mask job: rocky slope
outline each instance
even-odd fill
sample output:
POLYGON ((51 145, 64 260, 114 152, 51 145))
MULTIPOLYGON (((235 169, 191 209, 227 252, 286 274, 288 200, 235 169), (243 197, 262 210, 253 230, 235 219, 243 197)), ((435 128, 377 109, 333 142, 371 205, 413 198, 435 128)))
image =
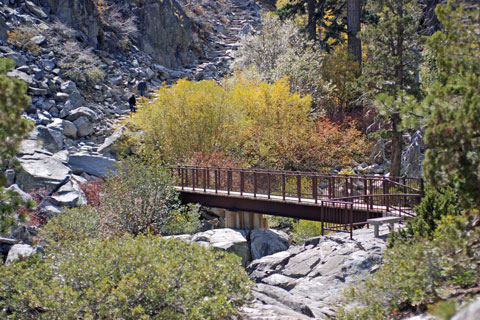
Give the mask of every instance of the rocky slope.
POLYGON ((342 293, 348 286, 357 284, 378 268, 381 262, 386 245, 387 227, 381 227, 382 236, 375 239, 372 229, 362 229, 354 231, 354 240, 349 240, 349 235, 340 233, 332 235, 310 239, 302 246, 292 246, 286 251, 279 252, 253 261, 246 267, 251 279, 256 282, 253 291, 255 299, 251 305, 243 307, 239 316, 242 319, 325 319, 334 315, 342 299, 342 293))
POLYGON ((171 83, 181 78, 218 80, 229 71, 229 66, 241 35, 255 31, 259 24, 260 6, 250 0, 207 1, 203 0, 159 1, 147 1, 45 0, 0 0, 0 56, 14 60, 17 67, 8 74, 25 81, 32 100, 24 115, 36 123, 35 129, 22 144, 18 158, 22 170, 7 169, 8 184, 27 192, 43 188, 54 198, 40 204, 46 215, 59 212, 61 206, 77 206, 85 203, 85 198, 78 184, 92 178, 105 176, 109 170, 114 170, 115 154, 112 145, 120 134, 115 130, 119 121, 129 114, 127 100, 132 93, 138 94, 136 88, 138 81, 147 81, 148 92, 161 86, 163 82, 171 83))

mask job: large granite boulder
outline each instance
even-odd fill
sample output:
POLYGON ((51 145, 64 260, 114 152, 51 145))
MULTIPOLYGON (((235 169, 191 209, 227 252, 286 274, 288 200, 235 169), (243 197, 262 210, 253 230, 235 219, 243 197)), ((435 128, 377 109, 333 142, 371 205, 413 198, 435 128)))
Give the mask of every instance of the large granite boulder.
POLYGON ((289 238, 287 234, 281 231, 277 231, 272 229, 255 229, 250 231, 250 243, 252 259, 254 260, 269 255, 273 254, 278 252, 287 250, 289 246, 289 238))
POLYGON ((80 174, 84 172, 99 177, 105 177, 110 173, 114 173, 116 170, 115 164, 115 160, 110 158, 98 155, 87 154, 81 153, 69 155, 69 165, 75 173, 80 174))
POLYGON ((62 159, 54 156, 50 153, 37 150, 30 154, 25 154, 18 158, 21 168, 20 172, 17 173, 16 178, 16 182, 24 191, 29 192, 35 189, 45 187, 47 192, 51 193, 70 179, 71 172, 70 168, 67 167, 62 159))
POLYGON ((469 304, 450 319, 454 320, 475 320, 479 318, 480 312, 480 297, 477 297, 474 301, 469 304))
POLYGON ((333 318, 343 298, 343 291, 349 286, 360 282, 377 269, 382 260, 383 251, 386 247, 384 238, 375 238, 371 229, 355 230, 354 240, 350 240, 348 234, 338 234, 310 239, 302 246, 291 246, 287 251, 283 251, 254 260, 246 267, 251 279, 256 282, 253 288, 253 292, 255 299, 249 307, 242 307, 240 317, 251 319, 267 315, 272 318, 279 319, 300 319, 313 318, 318 319, 333 318))
POLYGON ((242 264, 245 265, 251 260, 251 257, 247 239, 248 237, 248 230, 237 230, 225 228, 226 229, 217 229, 195 234, 191 241, 203 244, 207 246, 211 246, 216 250, 222 250, 234 253, 239 256, 242 260, 242 264))
POLYGON ((8 265, 17 260, 23 260, 33 254, 35 250, 29 245, 27 244, 16 244, 11 247, 11 248, 8 253, 7 260, 6 258, 5 265, 8 265))
POLYGON ((63 125, 60 118, 60 122, 54 126, 47 127, 43 126, 37 126, 38 137, 42 142, 42 147, 50 152, 55 153, 62 150, 64 143, 62 131, 63 131, 63 125))
POLYGON ((52 197, 58 206, 77 207, 88 204, 87 203, 86 197, 79 184, 75 180, 70 180, 59 188, 52 197))

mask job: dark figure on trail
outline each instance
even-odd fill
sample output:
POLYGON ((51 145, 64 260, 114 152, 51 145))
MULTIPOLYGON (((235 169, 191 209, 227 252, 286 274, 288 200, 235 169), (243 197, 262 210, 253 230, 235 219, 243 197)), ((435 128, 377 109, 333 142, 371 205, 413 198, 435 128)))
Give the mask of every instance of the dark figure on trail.
POLYGON ((135 109, 136 101, 135 95, 133 95, 129 98, 128 103, 129 101, 130 111, 131 112, 136 112, 136 107, 135 109))
POLYGON ((147 88, 147 85, 145 81, 140 81, 137 86, 138 89, 140 93, 140 96, 144 96, 145 92, 147 88))

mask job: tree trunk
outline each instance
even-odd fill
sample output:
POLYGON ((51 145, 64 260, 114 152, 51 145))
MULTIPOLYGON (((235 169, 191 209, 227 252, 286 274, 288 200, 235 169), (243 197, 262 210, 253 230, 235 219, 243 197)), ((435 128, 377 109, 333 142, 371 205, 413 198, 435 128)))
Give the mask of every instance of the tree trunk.
POLYGON ((308 22, 307 21, 308 39, 314 41, 315 41, 316 37, 316 19, 315 10, 316 0, 307 0, 307 4, 308 22))
POLYGON ((398 131, 398 126, 402 120, 398 114, 394 114, 391 119, 392 121, 392 128, 393 136, 391 140, 392 144, 391 146, 390 169, 390 177, 400 176, 401 172, 401 167, 403 143, 403 133, 398 131))
POLYGON ((358 62, 361 66, 362 51, 361 50, 361 40, 357 36, 357 34, 360 30, 361 3, 361 0, 347 0, 347 17, 348 39, 348 45, 349 51, 352 55, 354 60, 358 62))

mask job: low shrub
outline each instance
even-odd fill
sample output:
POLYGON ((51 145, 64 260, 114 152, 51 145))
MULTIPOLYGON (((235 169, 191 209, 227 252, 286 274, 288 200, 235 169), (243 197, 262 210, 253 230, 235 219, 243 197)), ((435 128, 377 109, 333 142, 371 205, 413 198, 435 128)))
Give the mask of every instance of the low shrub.
POLYGON ((107 235, 107 230, 105 227, 102 214, 94 208, 89 206, 78 208, 67 209, 55 217, 51 218, 45 226, 40 230, 39 237, 50 242, 60 244, 64 244, 69 242, 86 240, 89 239, 101 239, 107 235))
POLYGON ((389 246, 393 246, 395 242, 404 241, 402 242, 413 240, 419 237, 431 239, 439 223, 444 216, 455 216, 460 214, 458 207, 458 199, 455 193, 450 189, 439 189, 427 188, 425 195, 420 204, 414 208, 417 215, 415 218, 407 221, 407 228, 392 234, 392 238, 390 239, 389 246))
POLYGON ((146 164, 137 158, 125 158, 117 166, 117 175, 107 179, 104 188, 104 193, 100 210, 104 215, 110 230, 119 234, 129 233, 133 235, 137 235, 148 232, 156 234, 188 233, 196 231, 199 226, 199 212, 196 206, 182 206, 178 198, 178 194, 174 189, 169 171, 160 165, 146 164))
POLYGON ((448 288, 468 287, 476 284, 480 276, 480 259, 479 252, 480 228, 475 228, 472 216, 450 216, 443 216, 436 229, 433 233, 432 240, 417 238, 413 241, 405 243, 399 242, 385 253, 383 266, 360 286, 350 288, 346 293, 349 302, 356 302, 355 306, 348 306, 340 311, 338 319, 383 319, 393 313, 406 310, 421 311, 426 309, 427 305, 438 302, 442 296, 448 296, 448 290, 443 289, 448 288))
POLYGON ((33 53, 33 54, 38 55, 40 52, 41 47, 39 46, 33 41, 31 39, 37 35, 32 33, 28 29, 19 27, 7 32, 8 36, 8 42, 9 42, 19 49, 33 53))
POLYGON ((4 319, 223 319, 235 313, 237 307, 246 302, 249 296, 250 283, 247 275, 240 264, 240 259, 231 253, 213 251, 202 246, 172 239, 166 240, 158 236, 125 237, 112 240, 86 240, 55 248, 47 248, 46 257, 34 256, 25 261, 14 263, 9 266, 0 266, 0 317, 4 319))
POLYGON ((322 235, 321 234, 321 222, 306 220, 300 220, 293 224, 292 233, 292 241, 298 244, 305 242, 306 239, 322 235))

